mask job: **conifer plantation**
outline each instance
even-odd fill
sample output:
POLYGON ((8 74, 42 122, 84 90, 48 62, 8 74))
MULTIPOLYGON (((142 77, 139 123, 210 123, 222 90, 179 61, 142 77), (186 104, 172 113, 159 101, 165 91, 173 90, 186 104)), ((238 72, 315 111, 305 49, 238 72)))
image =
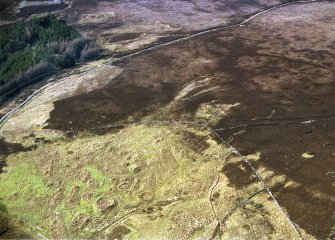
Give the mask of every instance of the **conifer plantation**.
POLYGON ((0 95, 5 95, 18 90, 22 87, 34 82, 42 80, 46 76, 51 74, 59 70, 70 67, 81 61, 86 61, 98 56, 99 50, 91 44, 88 40, 81 37, 79 33, 74 30, 63 21, 57 18, 53 15, 40 16, 27 21, 21 21, 8 25, 0 27, 0 95))

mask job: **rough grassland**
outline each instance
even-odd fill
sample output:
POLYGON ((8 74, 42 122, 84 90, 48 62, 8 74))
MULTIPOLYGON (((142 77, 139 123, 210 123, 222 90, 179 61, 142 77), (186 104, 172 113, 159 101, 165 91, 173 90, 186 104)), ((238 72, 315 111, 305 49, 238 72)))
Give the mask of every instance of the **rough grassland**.
MULTIPOLYGON (((228 158, 233 151, 211 138, 208 130, 179 125, 161 126, 139 125, 141 126, 130 126, 116 133, 111 133, 103 136, 79 135, 76 139, 40 145, 33 151, 9 155, 5 174, 1 174, 0 198, 7 209, 13 223, 20 226, 34 236, 41 236, 53 238, 87 238, 98 237, 140 239, 151 237, 184 239, 189 238, 207 238, 212 235, 218 221, 239 202, 255 191, 263 187, 255 178, 250 179, 251 183, 242 191, 230 184, 222 173, 218 173, 228 162, 240 161, 238 157, 228 158), (212 192, 215 181, 219 181, 218 189, 212 192)), ((266 233, 270 235, 283 234, 292 237, 294 233, 280 231, 279 227, 266 228, 266 233)), ((255 212, 254 216, 266 223, 272 221, 266 214, 255 212)), ((280 216, 285 227, 285 217, 280 216)), ((274 205, 272 211, 278 212, 274 205)), ((264 228, 258 227, 262 233, 264 228)))

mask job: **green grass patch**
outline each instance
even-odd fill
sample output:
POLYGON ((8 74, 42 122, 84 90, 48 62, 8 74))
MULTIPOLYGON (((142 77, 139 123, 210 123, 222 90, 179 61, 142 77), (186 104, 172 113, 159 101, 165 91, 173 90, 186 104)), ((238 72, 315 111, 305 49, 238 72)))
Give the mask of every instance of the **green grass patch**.
POLYGON ((110 186, 109 178, 107 177, 94 166, 91 165, 84 168, 90 173, 90 175, 92 180, 95 181, 95 186, 91 186, 89 183, 77 180, 75 181, 69 182, 66 186, 65 192, 63 200, 59 206, 58 205, 57 211, 61 212, 64 217, 65 225, 70 233, 72 228, 73 223, 73 219, 76 214, 84 214, 90 217, 98 217, 102 215, 98 208, 96 204, 100 198, 104 197, 110 186), (83 193, 92 193, 92 196, 89 198, 83 198, 83 193), (74 198, 74 192, 78 196, 74 198), (76 191, 73 189, 79 189, 76 191))
POLYGON ((24 222, 30 229, 34 229, 37 226, 43 226, 43 215, 45 211, 45 202, 49 193, 48 189, 45 185, 40 173, 33 163, 17 163, 14 167, 10 168, 8 174, 3 175, 1 179, 0 192, 0 197, 1 201, 0 208, 7 210, 9 215, 14 217, 17 222, 24 222))
POLYGON ((13 196, 11 200, 5 204, 10 208, 12 204, 16 207, 26 207, 27 205, 26 200, 30 198, 41 198, 47 196, 48 190, 45 185, 42 178, 33 163, 17 163, 13 168, 9 170, 9 173, 5 175, 4 179, 1 180, 0 193, 0 197, 3 198, 7 196, 13 196))

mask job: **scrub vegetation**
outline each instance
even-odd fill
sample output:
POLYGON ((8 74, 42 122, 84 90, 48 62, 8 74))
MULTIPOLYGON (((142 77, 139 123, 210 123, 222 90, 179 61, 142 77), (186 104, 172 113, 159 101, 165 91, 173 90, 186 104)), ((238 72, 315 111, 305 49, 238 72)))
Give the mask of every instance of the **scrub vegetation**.
POLYGON ((58 19, 52 15, 40 16, 27 21, 19 21, 13 24, 4 26, 0 28, 0 94, 2 95, 33 82, 40 80, 45 76, 53 73, 58 70, 74 66, 77 62, 89 60, 98 56, 100 50, 95 47, 86 39, 81 38, 80 34, 70 27, 63 21, 58 19))

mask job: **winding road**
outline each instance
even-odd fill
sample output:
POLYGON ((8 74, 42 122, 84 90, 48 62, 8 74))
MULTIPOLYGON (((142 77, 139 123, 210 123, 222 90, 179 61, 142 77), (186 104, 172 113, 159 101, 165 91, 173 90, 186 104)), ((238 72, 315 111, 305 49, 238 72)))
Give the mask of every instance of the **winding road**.
MULTIPOLYGON (((256 13, 242 21, 241 22, 223 26, 220 26, 213 28, 203 30, 193 33, 187 35, 174 40, 172 40, 154 45, 148 47, 140 50, 135 51, 124 56, 117 58, 112 58, 104 63, 87 70, 81 72, 80 74, 86 73, 93 70, 98 69, 108 64, 112 64, 117 63, 132 57, 140 55, 144 53, 152 51, 163 47, 168 46, 200 36, 210 33, 232 28, 237 27, 242 27, 249 22, 255 18, 272 11, 279 8, 294 4, 306 4, 315 2, 319 2, 316 0, 304 0, 300 1, 297 1, 280 4, 261 11, 256 13)), ((45 89, 54 85, 58 83, 64 79, 60 79, 49 83, 45 85, 26 98, 26 99, 13 109, 0 118, 0 130, 6 120, 14 113, 18 111, 37 96, 42 93, 45 89)), ((72 1, 69 6, 69 8, 72 4, 72 1)))

